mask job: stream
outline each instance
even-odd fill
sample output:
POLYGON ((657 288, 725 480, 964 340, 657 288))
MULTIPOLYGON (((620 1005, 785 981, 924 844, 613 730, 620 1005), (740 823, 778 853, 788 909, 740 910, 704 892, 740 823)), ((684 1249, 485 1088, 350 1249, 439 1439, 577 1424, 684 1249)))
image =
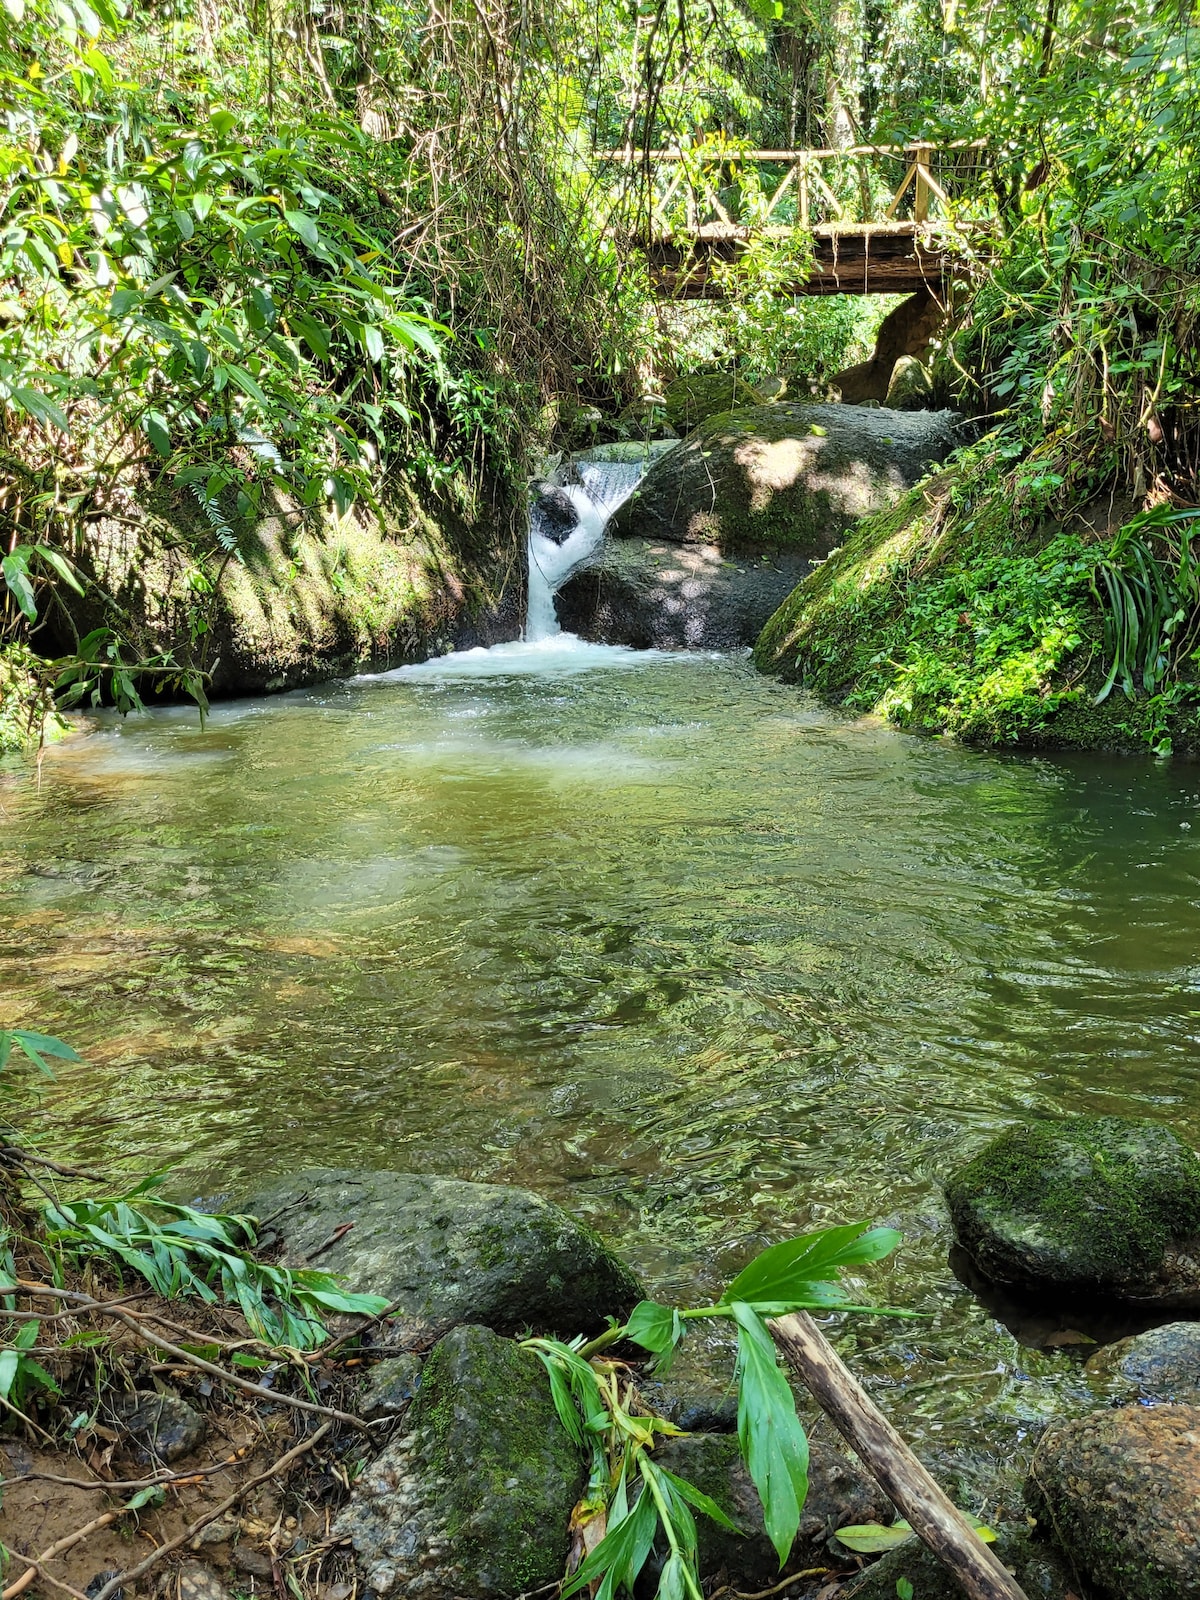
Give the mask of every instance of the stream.
POLYGON ((939 1180, 986 1136, 1028 1113, 1098 1112, 1157 1116, 1200 1145, 1200 910, 1197 903, 1200 774, 1181 762, 984 754, 840 716, 755 673, 745 656, 633 653, 559 635, 294 694, 217 706, 203 729, 190 708, 99 720, 98 731, 47 750, 41 777, 14 765, 0 781, 0 1018, 64 1037, 87 1058, 47 1087, 29 1121, 68 1158, 137 1175, 170 1164, 187 1194, 236 1196, 258 1177, 308 1164, 379 1165, 531 1186, 591 1220, 646 1274, 659 1298, 710 1296, 755 1250, 795 1230, 862 1218, 895 1223, 906 1237, 896 1258, 862 1275, 862 1294, 927 1314, 918 1323, 859 1318, 838 1339, 883 1402, 924 1446, 1018 1458, 1028 1428, 1082 1394, 1079 1350, 1020 1345, 953 1276, 939 1180))

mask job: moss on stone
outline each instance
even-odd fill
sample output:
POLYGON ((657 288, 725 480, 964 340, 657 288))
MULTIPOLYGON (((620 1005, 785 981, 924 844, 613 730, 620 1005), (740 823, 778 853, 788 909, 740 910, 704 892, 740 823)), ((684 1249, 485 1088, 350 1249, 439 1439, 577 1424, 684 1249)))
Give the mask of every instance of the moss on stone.
POLYGON ((1007 1130, 951 1177, 945 1191, 957 1237, 986 1275, 1002 1281, 1050 1284, 1063 1288, 1102 1290, 1140 1298, 1194 1290, 1174 1252, 1200 1237, 1200 1160, 1168 1128, 1154 1122, 1111 1117, 1030 1123, 1007 1130))
POLYGON ((754 651, 758 669, 797 683, 852 711, 873 712, 913 731, 952 735, 971 743, 1051 748, 1200 748, 1200 697, 1182 686, 1167 696, 1129 698, 1118 689, 1096 704, 1105 668, 1103 621, 1092 578, 1102 545, 1082 523, 1073 531, 1017 517, 1007 494, 994 484, 975 493, 954 467, 912 490, 898 505, 862 521, 839 549, 802 581, 765 626, 754 651))
POLYGON ((582 1457, 563 1429, 556 1414, 545 1369, 536 1355, 482 1327, 463 1327, 441 1340, 429 1357, 411 1414, 414 1431, 426 1430, 422 1474, 437 1487, 451 1563, 463 1574, 465 1594, 517 1595, 553 1582, 561 1575, 567 1550, 569 1517, 586 1480, 582 1457))
POLYGON ((672 426, 681 431, 689 430, 714 416, 742 406, 754 406, 761 402, 762 396, 745 380, 733 374, 723 372, 691 375, 675 379, 664 391, 666 417, 672 426))
POLYGON ((34 669, 36 659, 25 645, 11 643, 0 647, 0 754, 33 748, 43 739, 48 741, 60 738, 69 731, 69 723, 46 707, 46 696, 34 669))

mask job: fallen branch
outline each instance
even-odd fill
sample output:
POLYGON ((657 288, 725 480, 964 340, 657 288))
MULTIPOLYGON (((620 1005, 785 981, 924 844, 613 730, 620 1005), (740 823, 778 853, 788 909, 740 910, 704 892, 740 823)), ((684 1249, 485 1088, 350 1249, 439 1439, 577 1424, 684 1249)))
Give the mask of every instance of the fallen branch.
POLYGON ((136 1317, 116 1308, 114 1304, 83 1294, 17 1279, 16 1291, 31 1296, 42 1296, 64 1300, 85 1310, 108 1316, 118 1321, 149 1347, 166 1352, 185 1364, 203 1371, 227 1384, 264 1401, 286 1405, 299 1410, 341 1421, 362 1431, 370 1431, 370 1424, 351 1414, 270 1389, 238 1376, 146 1330, 136 1317))
POLYGON ((18 1557, 30 1563, 27 1570, 0 1593, 0 1600, 16 1600, 38 1577, 45 1562, 52 1557, 65 1552, 92 1534, 118 1520, 134 1507, 124 1506, 100 1515, 85 1525, 60 1539, 35 1557, 18 1557))
MULTIPOLYGON (((174 1538, 159 1546, 141 1563, 123 1573, 116 1574, 93 1596, 91 1600, 108 1600, 120 1588, 131 1585, 139 1579, 167 1554, 191 1542, 202 1529, 239 1503, 249 1492, 288 1468, 293 1462, 312 1449, 333 1427, 332 1420, 324 1423, 311 1435, 283 1455, 267 1470, 249 1480, 225 1500, 207 1512, 174 1538)), ((0 1600, 9 1600, 7 1593, 0 1600)))
POLYGON ((956 1579, 970 1600, 1028 1600, 1022 1589, 966 1521, 845 1366, 808 1313, 801 1312, 772 1321, 770 1327, 777 1344, 828 1416, 917 1534, 956 1579))
POLYGON ((182 1473, 157 1474, 137 1480, 81 1480, 63 1475, 34 1471, 22 1474, 19 1478, 0 1478, 0 1489, 22 1482, 36 1481, 49 1482, 83 1490, 121 1492, 160 1487, 165 1489, 193 1483, 205 1477, 228 1470, 242 1461, 249 1448, 243 1446, 240 1451, 206 1467, 194 1468, 182 1473))

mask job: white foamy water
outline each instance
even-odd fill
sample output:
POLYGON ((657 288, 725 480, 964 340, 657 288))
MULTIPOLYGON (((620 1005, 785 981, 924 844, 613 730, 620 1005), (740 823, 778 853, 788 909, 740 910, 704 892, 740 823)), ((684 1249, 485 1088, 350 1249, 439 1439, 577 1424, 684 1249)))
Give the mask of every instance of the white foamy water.
POLYGON ((553 598, 566 579, 596 550, 603 538, 606 521, 644 476, 644 461, 578 460, 576 464, 581 484, 566 486, 563 491, 575 506, 578 519, 576 526, 561 544, 548 535, 536 504, 532 507, 528 543, 528 595, 524 640, 536 644, 561 633, 553 598))
POLYGON ((524 675, 567 676, 601 667, 635 668, 655 659, 661 659, 668 653, 591 643, 571 633, 560 631, 541 640, 517 640, 488 648, 478 647, 445 655, 378 675, 371 681, 446 680, 524 675))

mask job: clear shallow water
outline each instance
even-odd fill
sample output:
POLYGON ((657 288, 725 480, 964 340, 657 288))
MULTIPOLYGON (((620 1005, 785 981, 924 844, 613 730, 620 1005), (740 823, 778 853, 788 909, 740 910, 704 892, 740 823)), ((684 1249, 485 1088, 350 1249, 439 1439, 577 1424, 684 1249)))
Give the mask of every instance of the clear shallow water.
POLYGON ((80 1159, 139 1171, 173 1161, 191 1192, 236 1191, 252 1178, 308 1162, 395 1166, 528 1184, 586 1215, 626 1250, 662 1293, 691 1298, 714 1289, 760 1245, 806 1226, 862 1218, 895 1220, 907 1237, 899 1258, 865 1278, 862 1292, 931 1313, 926 1323, 855 1322, 841 1344, 924 1443, 977 1444, 984 1416, 989 1450, 1019 1453, 1024 1426, 1079 1395, 1077 1354, 1020 1350, 949 1272, 939 1180, 965 1149, 1029 1110, 1155 1114, 1200 1145, 1200 770, 1133 759, 994 757, 839 719, 755 674, 744 659, 643 655, 563 639, 454 658, 318 691, 218 708, 204 731, 184 708, 121 723, 47 753, 41 789, 15 770, 0 787, 0 1019, 63 1035, 87 1056, 44 1098, 38 1120, 80 1159))

